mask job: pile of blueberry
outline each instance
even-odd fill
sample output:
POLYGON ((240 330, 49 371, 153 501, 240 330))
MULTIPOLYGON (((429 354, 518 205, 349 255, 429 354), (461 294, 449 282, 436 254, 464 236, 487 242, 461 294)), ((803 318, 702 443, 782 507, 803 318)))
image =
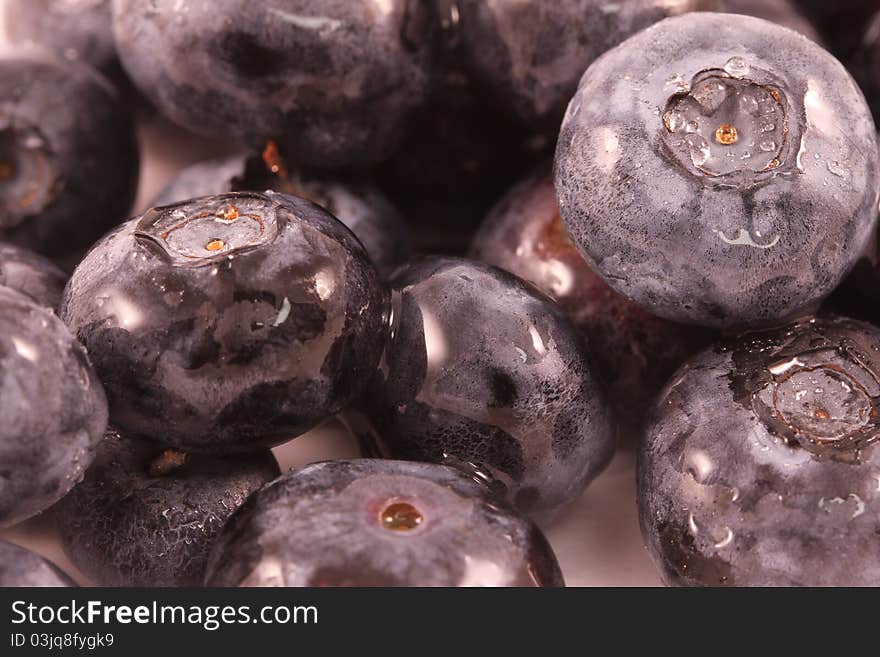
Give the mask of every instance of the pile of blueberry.
MULTIPOLYGON (((638 505, 643 537, 666 583, 677 585, 880 585, 880 257, 877 247, 880 158, 870 101, 880 100, 880 3, 777 0, 225 0, 5 0, 6 27, 17 48, 0 65, 0 528, 51 513, 70 560, 95 584, 114 586, 560 586, 564 581, 552 549, 535 523, 563 514, 620 448, 638 450, 638 505), (242 152, 185 168, 142 215, 126 220, 139 182, 136 119, 152 112, 242 152), (361 446, 363 458, 321 462, 282 474, 271 450, 334 417, 341 418, 361 446)), ((0 585, 73 585, 70 579, 42 558, 0 540, 0 585)))

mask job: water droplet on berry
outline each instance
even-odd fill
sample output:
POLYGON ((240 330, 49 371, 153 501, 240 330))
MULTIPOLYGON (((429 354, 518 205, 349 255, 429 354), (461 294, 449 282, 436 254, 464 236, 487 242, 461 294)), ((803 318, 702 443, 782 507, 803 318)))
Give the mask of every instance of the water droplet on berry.
POLYGON ((736 56, 730 58, 723 67, 726 72, 733 77, 741 78, 749 73, 749 64, 741 57, 736 56))
POLYGON ((844 177, 846 174, 846 170, 842 167, 838 161, 827 161, 826 166, 827 170, 832 174, 839 177, 844 177))
POLYGON ((728 123, 723 123, 715 130, 715 139, 719 144, 728 145, 735 143, 737 141, 738 135, 736 127, 728 123))
POLYGON ((381 512, 380 517, 381 523, 384 528, 391 531, 400 532, 412 531, 420 526, 423 520, 423 516, 416 507, 407 502, 395 502, 390 504, 381 512))

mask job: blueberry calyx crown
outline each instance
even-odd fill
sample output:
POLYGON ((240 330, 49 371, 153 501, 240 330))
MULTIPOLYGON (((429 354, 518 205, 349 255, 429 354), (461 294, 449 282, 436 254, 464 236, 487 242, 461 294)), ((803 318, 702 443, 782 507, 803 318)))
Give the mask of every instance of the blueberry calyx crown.
POLYGON ((40 212, 56 199, 63 186, 55 156, 43 134, 35 127, 0 109, 0 227, 11 228, 18 225, 27 218, 40 212))
POLYGON ((857 460, 859 451, 880 436, 880 378, 876 371, 877 362, 852 340, 833 329, 828 330, 813 321, 797 325, 782 336, 755 335, 747 345, 734 351, 735 373, 731 375, 733 389, 739 401, 751 409, 770 432, 786 441, 789 445, 802 447, 816 454, 857 460))
POLYGON ((278 204, 265 194, 238 192, 192 200, 147 211, 136 227, 135 236, 149 244, 157 246, 176 266, 198 266, 215 263, 233 255, 271 242, 277 233, 278 225, 278 204))
POLYGON ((750 68, 743 58, 733 57, 720 69, 707 69, 696 74, 686 87, 678 77, 678 91, 670 97, 662 116, 663 140, 672 157, 693 174, 711 179, 718 185, 747 186, 760 183, 788 169, 790 145, 792 141, 789 102, 780 85, 764 72, 750 68))

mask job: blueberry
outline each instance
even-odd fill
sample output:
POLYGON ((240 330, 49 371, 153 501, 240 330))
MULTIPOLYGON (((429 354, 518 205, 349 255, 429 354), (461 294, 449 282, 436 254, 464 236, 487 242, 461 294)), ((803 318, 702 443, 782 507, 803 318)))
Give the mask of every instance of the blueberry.
POLYGON ((197 163, 181 171, 152 203, 156 207, 192 198, 234 191, 262 191, 267 189, 308 198, 326 209, 348 227, 358 238, 381 274, 386 277, 409 258, 410 243, 407 226, 395 208, 377 188, 365 183, 350 183, 321 176, 317 177, 290 172, 274 158, 273 150, 269 148, 262 158, 234 156, 197 163))
POLYGON ((0 59, 0 226, 0 237, 53 258, 76 254, 90 245, 128 212, 136 191, 138 168, 138 150, 131 121, 110 84, 85 66, 39 59, 0 59))
POLYGON ((52 563, 40 556, 20 546, 0 540, 0 588, 25 587, 76 587, 75 582, 52 563))
POLYGON ((755 18, 725 14, 696 13, 659 22, 605 55, 586 72, 562 125, 555 163, 555 180, 562 218, 583 254, 613 288, 668 319, 722 327, 766 325, 803 314, 829 294, 853 265, 874 229, 878 202, 878 158, 874 126, 860 90, 842 66, 816 44, 789 30, 755 18))
MULTIPOLYGON (((457 0, 455 14, 462 56, 470 73, 503 100, 508 110, 527 123, 558 123, 582 73, 600 55, 636 32, 666 17, 715 5, 705 0, 631 0, 615 4, 611 11, 607 0, 556 0, 552 2, 509 0, 457 0)), ((450 4, 450 0, 437 0, 441 6, 450 4)))
POLYGON ((802 14, 798 7, 790 0, 724 0, 723 5, 726 12, 746 15, 770 21, 796 31, 822 45, 823 40, 816 28, 808 18, 802 14))
POLYGON ((8 288, 0 287, 0 444, 0 527, 8 526, 42 511, 64 496, 81 478, 107 425, 107 404, 103 390, 89 363, 85 352, 57 317, 28 298, 8 288))
POLYGON ((550 546, 536 526, 486 495, 482 486, 466 475, 445 466, 377 460, 322 462, 284 475, 254 494, 229 522, 212 550, 206 581, 211 586, 563 586, 562 576, 550 546))
POLYGON ((570 239, 560 219, 551 175, 544 166, 539 172, 515 186, 497 204, 485 219, 472 245, 471 254, 474 258, 502 268, 524 279, 555 300, 587 338, 600 373, 609 386, 609 396, 623 428, 634 434, 640 427, 642 420, 654 397, 683 360, 710 343, 713 332, 678 324, 656 317, 612 290, 588 265, 570 239))
POLYGON ((268 450, 230 457, 186 454, 122 436, 111 430, 100 444, 96 458, 83 480, 56 508, 63 547, 73 563, 98 586, 197 586, 202 584, 209 549, 227 520, 249 495, 280 474, 276 461, 268 450))
POLYGON ((111 0, 5 0, 4 16, 6 31, 12 43, 19 46, 33 44, 48 50, 59 58, 83 62, 98 70, 123 89, 127 86, 126 76, 118 60, 112 29, 111 0))
POLYGON ((245 450, 277 443, 303 433, 336 412, 357 395, 381 357, 389 295, 360 244, 344 226, 324 210, 304 199, 269 192, 223 194, 150 210, 105 237, 84 259, 68 283, 60 314, 88 350, 107 391, 114 427, 136 437, 153 438, 187 451, 245 450))
POLYGON ((398 152, 377 169, 377 181, 382 189, 411 222, 417 246, 424 252, 460 254, 466 249, 480 220, 498 197, 519 178, 552 153, 555 137, 542 131, 526 132, 496 107, 482 89, 457 70, 450 70, 444 76, 425 105, 417 111, 398 152))
POLYGON ((0 242, 0 286, 5 286, 28 296, 40 305, 54 310, 58 308, 68 276, 49 260, 31 251, 9 244, 0 242))
POLYGON ((880 456, 878 433, 880 389, 880 328, 846 318, 803 320, 786 328, 750 334, 697 355, 674 376, 658 402, 654 420, 640 451, 638 471, 640 519, 645 540, 667 583, 680 585, 880 585, 880 554, 877 550, 876 514, 872 510, 878 495, 880 456))
POLYGON ((255 3, 249 0, 189 0, 184 7, 176 0, 114 0, 114 31, 123 64, 135 83, 172 120, 197 132, 211 136, 237 139, 259 149, 270 139, 299 164, 330 168, 375 162, 389 153, 406 118, 427 96, 434 39, 434 19, 427 2, 420 0, 274 0, 255 3))
POLYGON ((382 453, 393 458, 453 464, 473 470, 507 493, 510 501, 522 512, 549 512, 574 499, 608 462, 615 446, 613 424, 605 393, 599 383, 580 332, 551 300, 508 272, 484 264, 451 258, 428 258, 399 271, 393 280, 391 335, 377 380, 368 387, 365 409, 374 424, 382 453))

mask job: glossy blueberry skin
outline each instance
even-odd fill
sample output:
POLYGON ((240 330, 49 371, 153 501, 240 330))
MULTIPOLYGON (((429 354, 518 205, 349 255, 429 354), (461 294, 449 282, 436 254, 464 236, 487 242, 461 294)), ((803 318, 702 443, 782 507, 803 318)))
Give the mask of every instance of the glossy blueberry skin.
POLYGON ((387 277, 410 257, 410 241, 407 227, 397 210, 376 187, 365 183, 350 183, 323 177, 316 177, 290 172, 272 173, 259 157, 232 156, 198 163, 183 169, 153 201, 153 207, 182 201, 187 199, 233 191, 262 191, 266 189, 307 198, 320 205, 346 225, 361 242, 382 276, 387 277))
POLYGON ((878 192, 878 158, 874 126, 860 90, 841 65, 817 45, 798 34, 759 19, 725 14, 696 13, 659 22, 605 55, 586 72, 562 125, 555 161, 555 181, 562 218, 585 257, 614 289, 667 319, 718 327, 766 326, 807 312, 832 291, 859 257, 876 223, 878 192), (699 114, 693 94, 704 94, 707 108, 719 106, 719 117, 699 114), (723 95, 710 96, 712 84, 725 88, 723 95))
POLYGON ((123 437, 111 430, 99 446, 96 458, 83 480, 58 504, 56 516, 64 549, 73 563, 98 586, 201 586, 210 547, 229 517, 257 489, 281 474, 278 465, 268 449, 250 454, 220 457, 165 451, 154 443, 123 437))
POLYGON ((482 223, 471 247, 471 257, 506 270, 531 283, 554 300, 586 337, 600 374, 608 386, 609 398, 616 411, 621 430, 634 433, 638 430, 656 394, 684 360, 709 344, 715 336, 714 332, 668 321, 651 314, 611 289, 588 265, 569 237, 559 215, 552 178, 546 166, 536 174, 520 182, 501 198, 482 223))
POLYGON ((133 201, 138 179, 138 150, 131 119, 111 85, 87 67, 59 61, 30 58, 0 60, 0 160, 4 173, 0 178, 0 238, 54 258, 78 254, 123 218, 133 201))
POLYGON ((876 506, 880 503, 877 474, 880 470, 877 405, 880 398, 880 330, 866 323, 831 317, 762 333, 747 334, 738 340, 706 350, 684 365, 665 389, 639 455, 638 484, 640 518, 644 539, 666 582, 673 585, 745 586, 750 585, 875 586, 880 584, 880 554, 877 550, 876 506))
MULTIPOLYGON (((552 2, 509 0, 455 0, 458 11, 457 35, 465 64, 470 74, 494 92, 511 112, 527 123, 558 123, 582 73, 600 55, 642 29, 664 18, 690 11, 716 7, 718 3, 711 0, 633 0, 616 4, 616 11, 608 11, 606 0, 556 0, 552 2)), ((450 0, 437 0, 441 7, 450 4, 450 0)))
POLYGON ((268 140, 275 140, 289 157, 299 164, 329 169, 372 163, 388 155, 407 116, 427 96, 433 47, 433 15, 428 4, 419 0, 391 0, 378 4, 370 0, 269 0, 257 3, 246 0, 190 0, 183 6, 176 0, 114 0, 114 31, 122 62, 134 82, 171 120, 204 135, 235 139, 255 148, 262 148, 268 140))
POLYGON ((823 40, 816 28, 791 0, 723 0, 723 9, 730 13, 742 14, 770 21, 798 32, 817 43, 822 44, 823 40))
POLYGON ((111 0, 5 0, 4 18, 7 35, 12 43, 18 45, 35 44, 52 52, 56 57, 85 63, 98 70, 115 83, 122 86, 128 82, 118 59, 112 29, 111 0))
POLYGON ((0 287, 0 417, 4 418, 0 426, 0 527, 9 526, 45 510, 69 491, 82 477, 93 457, 95 448, 103 435, 107 422, 107 403, 103 389, 89 362, 85 351, 55 315, 29 298, 8 288, 0 287))
POLYGON ((462 473, 446 466, 369 459, 318 463, 287 473, 252 496, 231 519, 213 548, 206 578, 208 586, 456 586, 564 586, 564 582, 552 550, 538 528, 486 493, 484 486, 462 473), (394 529, 384 521, 394 504, 411 511, 394 529))
POLYGON ((25 587, 75 587, 76 583, 56 566, 42 557, 24 548, 0 539, 0 588, 25 587))
POLYGON ((68 276, 51 261, 31 251, 9 244, 0 242, 0 286, 8 287, 29 297, 41 306, 55 310, 58 308, 68 276))
POLYGON ((504 492, 518 510, 528 513, 550 512, 575 499, 608 462, 614 450, 614 426, 608 401, 580 332, 550 299, 508 272, 480 263, 454 258, 426 258, 400 271, 392 281, 392 332, 376 380, 368 386, 365 410, 374 425, 381 454, 394 458, 460 465, 479 473, 504 492))
POLYGON ((300 435, 340 409, 358 394, 379 361, 384 340, 389 295, 360 243, 349 230, 324 210, 305 199, 268 192, 223 194, 154 209, 109 234, 90 252, 75 271, 67 287, 60 314, 88 350, 107 391, 113 425, 129 435, 157 440, 187 451, 208 452, 242 451, 272 445, 300 435))

